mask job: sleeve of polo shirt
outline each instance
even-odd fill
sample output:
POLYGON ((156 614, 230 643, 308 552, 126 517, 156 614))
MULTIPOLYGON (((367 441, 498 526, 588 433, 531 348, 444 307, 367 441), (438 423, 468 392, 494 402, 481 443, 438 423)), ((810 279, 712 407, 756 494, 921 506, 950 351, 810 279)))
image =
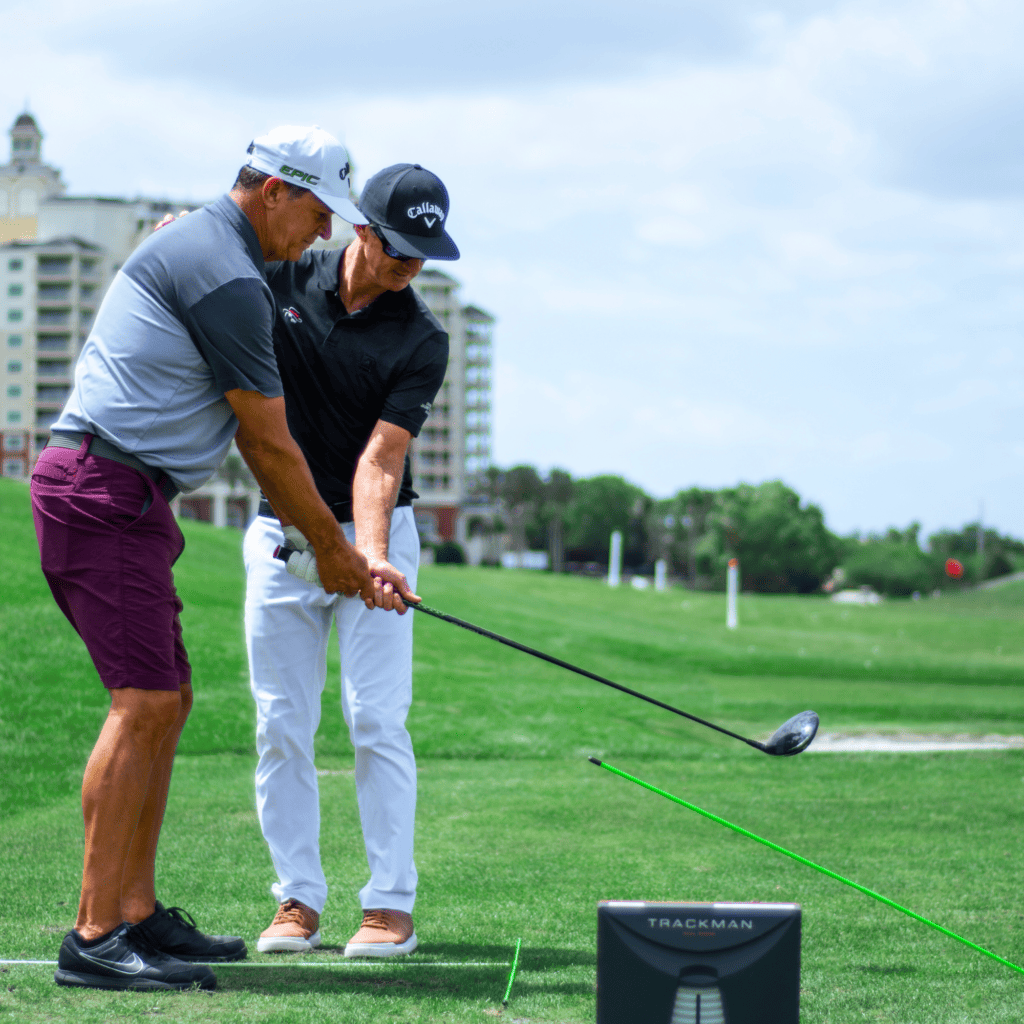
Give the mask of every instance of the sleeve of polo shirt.
POLYGON ((265 288, 257 279, 244 277, 233 280, 208 293, 186 312, 185 323, 202 356, 211 368, 218 387, 223 392, 235 389, 256 391, 269 398, 280 397, 283 393, 272 341, 273 309, 265 288))
POLYGON ((406 429, 414 438, 418 435, 429 413, 431 405, 443 382, 447 368, 449 347, 447 334, 438 331, 418 347, 396 386, 389 392, 380 419, 406 429))

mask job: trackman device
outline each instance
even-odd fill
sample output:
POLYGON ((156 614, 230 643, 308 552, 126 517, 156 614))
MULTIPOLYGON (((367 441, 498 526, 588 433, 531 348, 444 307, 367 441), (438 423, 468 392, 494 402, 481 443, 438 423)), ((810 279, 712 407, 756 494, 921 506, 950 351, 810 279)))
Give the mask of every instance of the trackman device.
POLYGON ((799 993, 801 910, 798 904, 732 903, 660 903, 636 901, 602 901, 598 906, 597 961, 597 1024, 780 1024, 799 1024, 799 993))

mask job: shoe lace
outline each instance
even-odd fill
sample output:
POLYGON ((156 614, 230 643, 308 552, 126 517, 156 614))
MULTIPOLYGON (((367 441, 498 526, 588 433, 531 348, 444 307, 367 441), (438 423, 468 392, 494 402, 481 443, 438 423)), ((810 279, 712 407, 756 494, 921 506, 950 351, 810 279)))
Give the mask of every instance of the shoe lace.
POLYGON ((272 923, 275 925, 289 923, 296 923, 302 926, 305 926, 305 917, 303 905, 298 901, 294 899, 289 899, 280 905, 272 923))
POLYGON ((371 928, 386 929, 391 926, 387 918, 387 911, 380 909, 373 909, 371 910, 364 910, 363 915, 362 926, 371 928))
POLYGON ((166 908, 165 913, 177 921, 183 927, 190 930, 198 930, 197 924, 190 914, 182 908, 176 907, 166 908))
POLYGON ((151 964, 166 960, 169 956, 152 943, 143 931, 134 926, 129 926, 126 935, 126 941, 129 947, 141 955, 146 962, 151 964))

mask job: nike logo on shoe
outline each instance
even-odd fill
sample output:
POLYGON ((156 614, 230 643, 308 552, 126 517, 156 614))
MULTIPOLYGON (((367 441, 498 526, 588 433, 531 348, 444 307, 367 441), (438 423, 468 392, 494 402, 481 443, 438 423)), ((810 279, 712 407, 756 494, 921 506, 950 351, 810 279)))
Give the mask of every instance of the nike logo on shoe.
POLYGON ((82 958, 96 965, 107 969, 119 974, 130 976, 139 974, 146 968, 146 964, 134 951, 128 960, 112 961, 93 956, 86 950, 79 948, 78 953, 82 958))

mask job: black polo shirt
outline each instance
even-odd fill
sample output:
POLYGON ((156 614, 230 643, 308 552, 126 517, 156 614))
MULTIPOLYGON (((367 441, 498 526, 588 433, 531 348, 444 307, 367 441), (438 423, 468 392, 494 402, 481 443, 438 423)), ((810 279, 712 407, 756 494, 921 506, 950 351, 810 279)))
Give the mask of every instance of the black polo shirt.
MULTIPOLYGON (((343 251, 308 251, 297 261, 268 264, 267 279, 275 300, 274 348, 285 396, 289 430, 304 453, 321 496, 329 506, 350 501, 353 474, 375 424, 382 419, 418 436, 446 373, 448 358, 448 335, 411 285, 399 292, 385 292, 366 307, 349 315, 338 297, 338 273, 343 251)), ((408 455, 397 504, 408 505, 416 496, 408 455)))

